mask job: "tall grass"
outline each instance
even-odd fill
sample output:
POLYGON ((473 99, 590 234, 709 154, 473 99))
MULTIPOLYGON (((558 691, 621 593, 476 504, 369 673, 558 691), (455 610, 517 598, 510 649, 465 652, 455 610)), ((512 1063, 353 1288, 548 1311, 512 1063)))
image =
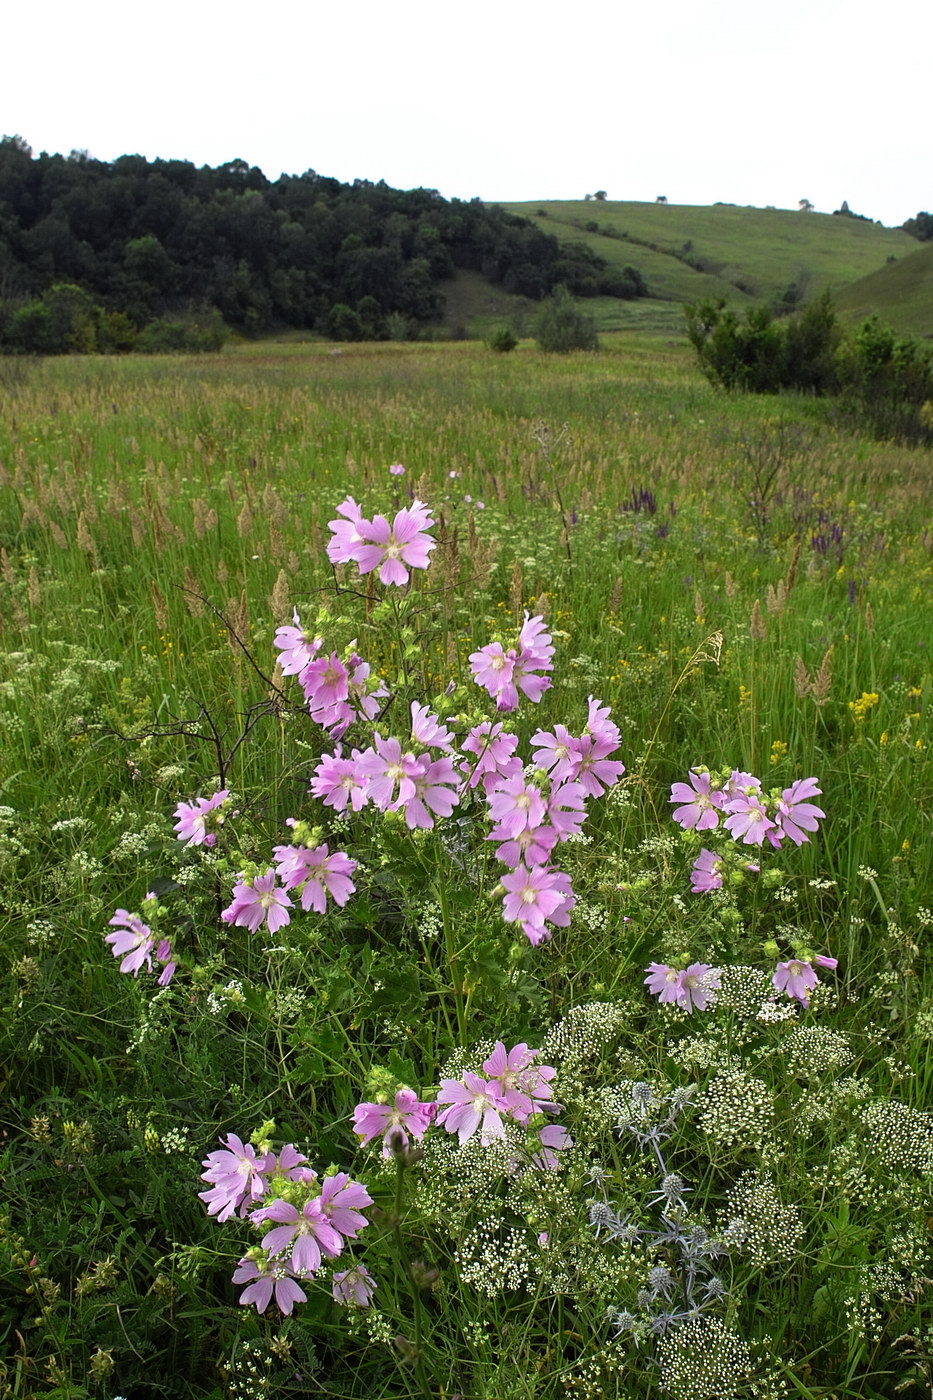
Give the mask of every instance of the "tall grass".
POLYGON ((807 401, 724 398, 702 382, 683 350, 647 338, 591 356, 490 355, 475 345, 387 347, 258 346, 196 360, 58 360, 0 377, 1 692, 0 811, 3 1151, 7 1203, 0 1215, 0 1396, 539 1396, 926 1395, 932 1366, 928 1231, 931 986, 926 940, 933 919, 930 454, 858 441, 813 420, 807 401), (467 657, 529 613, 545 615, 556 647, 553 689, 513 720, 523 751, 537 727, 582 729, 588 694, 613 707, 627 773, 567 850, 578 908, 539 949, 501 919, 497 863, 469 824, 410 834, 401 819, 346 821, 308 796, 308 777, 327 744, 276 667, 271 637, 294 608, 338 650, 353 640, 397 695, 381 726, 403 733, 409 697, 430 700, 456 727, 485 713, 467 657), (379 1286, 372 1309, 340 1310, 322 1286, 289 1318, 238 1307, 229 1277, 250 1228, 208 1220, 197 1197, 202 1159, 229 1133, 298 1144, 322 1174, 329 1163, 366 1182, 380 1210, 369 1229, 379 1286), (495 1040, 543 1047, 575 1145, 558 1171, 511 1176, 499 1156, 430 1136, 423 1164, 357 1148, 349 1122, 355 1105, 402 1081, 423 1092, 480 1065, 495 1040), (771 854, 767 876, 694 897, 686 875, 698 845, 670 821, 669 786, 699 764, 755 772, 770 789, 816 774, 828 818, 808 845, 771 854), (691 1220, 723 1243, 723 1302, 656 1336, 639 1301, 650 1267, 683 1269, 684 1245, 657 1242, 659 1167, 630 1126, 636 1085, 649 1084, 650 1112, 689 1087, 663 1158, 690 1186, 691 1220), (296 920, 275 940, 218 921, 244 860, 264 862, 293 816, 362 863, 346 907, 296 920), (379 588, 327 565, 328 523, 346 495, 389 515, 411 490, 434 508, 438 546, 430 568, 386 611, 379 588), (103 938, 115 908, 135 910, 155 891, 185 964, 169 988, 120 974, 103 938), (760 1018, 774 964, 797 943, 839 959, 808 1010, 760 1018), (655 1006, 641 986, 648 961, 731 968, 708 1015, 655 1006), (214 852, 184 849, 172 832, 175 807, 223 781, 236 810, 214 852), (594 1233, 594 1200, 638 1227, 635 1241, 594 1233))

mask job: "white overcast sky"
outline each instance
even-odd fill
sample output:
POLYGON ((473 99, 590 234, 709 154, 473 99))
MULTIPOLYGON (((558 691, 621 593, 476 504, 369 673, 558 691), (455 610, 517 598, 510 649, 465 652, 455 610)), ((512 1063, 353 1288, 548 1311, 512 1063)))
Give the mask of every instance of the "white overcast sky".
POLYGON ((240 157, 272 178, 309 169, 344 180, 381 178, 394 187, 434 187, 446 196, 496 201, 576 198, 603 188, 611 198, 693 204, 723 202, 795 208, 802 197, 830 212, 845 199, 852 210, 892 225, 933 206, 933 5, 930 0, 608 0, 395 0, 227 0, 161 0, 157 5, 111 0, 38 0, 13 6, 4 19, 0 134, 23 136, 37 153, 84 149, 102 161, 130 152, 213 165, 240 157))

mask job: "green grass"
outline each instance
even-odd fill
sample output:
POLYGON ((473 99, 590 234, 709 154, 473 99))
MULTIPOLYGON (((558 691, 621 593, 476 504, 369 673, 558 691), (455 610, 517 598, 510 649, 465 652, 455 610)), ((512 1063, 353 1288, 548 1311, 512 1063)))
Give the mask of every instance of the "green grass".
MULTIPOLYGON (((711 296, 724 296, 736 306, 781 298, 789 286, 796 286, 806 300, 828 288, 834 292, 882 267, 889 256, 902 257, 916 248, 916 241, 902 231, 851 219, 795 211, 742 208, 725 205, 705 207, 606 201, 521 202, 504 206, 560 238, 587 243, 612 266, 634 265, 647 280, 652 301, 687 303, 711 296), (587 231, 587 225, 596 222, 599 231, 587 231)), ((661 329, 681 329, 680 307, 628 303, 615 310, 616 328, 631 326, 661 329)))
POLYGON ((877 315, 900 332, 933 338, 933 245, 928 244, 911 251, 842 289, 835 299, 841 316, 854 321, 877 315))
POLYGON ((0 1162, 0 1396, 194 1400, 301 1395, 488 1400, 749 1400, 782 1393, 867 1400, 926 1394, 931 1379, 930 1084, 933 775, 929 453, 853 438, 816 417, 810 400, 723 396, 702 379, 685 347, 657 332, 607 335, 601 353, 546 357, 527 343, 501 357, 478 345, 247 345, 213 357, 0 362, 0 987, 0 1162), (582 730, 590 694, 613 708, 627 774, 559 854, 579 900, 568 925, 536 948, 501 918, 500 874, 478 801, 455 810, 467 823, 417 833, 369 808, 346 821, 308 795, 309 775, 328 742, 274 668, 273 634, 295 607, 338 653, 353 643, 395 693, 380 730, 407 739, 409 701, 423 698, 461 730, 495 711, 470 678, 468 654, 499 634, 508 645, 524 611, 546 613, 556 648, 552 690, 507 720, 525 758, 537 727, 582 730), (202 1161, 228 1132, 248 1137, 273 1119, 267 1135, 367 1183, 378 1207, 352 1254, 380 1279, 373 1312, 346 1314, 317 1281, 291 1319, 238 1307, 230 1273, 255 1236, 246 1222, 209 1220, 197 1196, 202 1161), (464 1154, 433 1129, 424 1163, 386 1164, 351 1133, 353 1106, 401 1079, 430 1097, 442 1079, 480 1066, 495 1039, 545 1048, 575 1148, 559 1171, 513 1176, 492 1150, 464 1154), (618 1124, 634 1083, 650 1083, 655 1102, 686 1087, 696 1095, 658 1150, 689 1187, 690 1219, 716 1234, 747 1218, 716 1267, 728 1295, 711 1313, 728 1331, 615 1340, 605 1308, 636 1309, 650 1266, 681 1264, 678 1246, 593 1237, 588 1203, 602 1197, 644 1231, 659 1229, 660 1163, 618 1124), (755 771, 768 789, 816 774, 827 819, 807 846, 763 854, 761 879, 741 870, 714 896, 692 896, 688 874, 701 841, 670 821, 669 785, 698 764, 755 771), (319 839, 361 861, 346 907, 297 917, 274 940, 219 921, 239 871, 289 839, 288 816, 321 827, 319 839), (371 514, 392 511, 411 486, 434 508, 439 546, 404 597, 327 566, 328 523, 348 492, 371 514), (120 974, 103 938, 115 908, 138 911, 154 887, 162 909, 145 916, 173 938, 182 964, 170 988, 120 974), (645 996, 648 961, 740 968, 716 1009, 688 1017, 645 996), (840 960, 799 1020, 759 1020, 775 962, 809 949, 840 960), (234 806, 213 855, 173 839, 175 804, 213 791, 222 769, 234 806))

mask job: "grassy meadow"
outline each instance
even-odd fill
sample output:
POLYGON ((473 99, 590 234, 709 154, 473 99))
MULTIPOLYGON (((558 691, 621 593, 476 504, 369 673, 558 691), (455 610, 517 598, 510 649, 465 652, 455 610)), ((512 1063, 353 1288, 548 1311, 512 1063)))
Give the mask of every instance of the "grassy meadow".
MULTIPOLYGON (((588 304, 601 330, 680 331, 683 305, 710 297, 723 297, 738 310, 762 301, 777 302, 793 287, 798 302, 811 299, 828 289, 834 294, 915 252, 918 242, 905 232, 857 219, 788 210, 746 208, 730 205, 696 206, 617 201, 582 200, 508 204, 508 211, 529 219, 544 231, 565 240, 585 243, 616 269, 631 263, 643 274, 650 293, 647 299, 622 303, 610 298, 594 298, 588 304)), ((890 321, 889 306, 896 302, 898 311, 907 311, 906 283, 903 278, 900 297, 893 289, 884 307, 873 305, 871 286, 858 305, 879 311, 890 321)), ((913 320, 901 329, 929 331, 913 320)))
MULTIPOLYGON (((0 1398, 231 1400, 294 1396, 466 1400, 873 1400, 933 1394, 933 1122, 933 848, 933 460, 930 453, 852 438, 798 398, 727 397, 706 384, 682 343, 649 334, 609 338, 598 355, 491 354, 480 345, 255 345, 197 358, 0 360, 0 971, 4 992, 0 1028, 0 1398), (410 703, 423 702, 457 738, 496 718, 514 735, 530 781, 548 790, 528 743, 537 730, 584 731, 590 695, 612 709, 624 771, 553 858, 571 878, 575 907, 536 947, 505 911, 481 788, 461 787, 451 817, 412 830, 401 810, 338 810, 308 792, 317 764, 335 747, 277 661, 272 637, 297 612, 328 654, 362 656, 389 692, 374 728, 410 746, 410 703), (205 1210, 205 1161, 239 1138, 242 1162, 278 1153, 283 1213, 304 1240, 329 1239, 307 1195, 338 1172, 367 1188, 366 1224, 299 1280, 307 1301, 241 1305, 233 1270, 270 1268, 244 1205, 221 1222, 205 1210), (353 1134, 358 1104, 392 1104, 403 1086, 431 1105, 443 1081, 474 1084, 500 1043, 539 1052, 567 1138, 545 1153, 537 1136, 555 1105, 462 1136, 436 1122, 405 1149, 353 1134), (815 776, 826 817, 804 845, 754 846, 673 822, 670 788, 696 769, 754 774, 768 793, 815 776), (273 934, 221 919, 236 883, 271 869, 273 845, 295 839, 356 861, 350 898, 303 912, 273 934), (349 494, 370 518, 424 500, 434 512, 432 561, 400 589, 328 561, 329 522, 349 494), (469 655, 497 640, 512 648, 525 613, 543 618, 555 646, 550 689, 506 714, 472 678, 469 655), (123 973, 105 939, 118 909, 170 942, 178 969, 164 986, 157 966, 123 973), (709 1005, 657 1000, 644 985, 648 965, 704 965, 709 1005), (213 845, 176 838, 176 806, 229 792, 213 845), (808 1004, 774 987, 775 966, 795 960, 817 969, 808 1004), (722 888, 692 894, 690 868, 703 846, 723 855, 722 888), (305 1155, 319 1185, 283 1173, 287 1144, 305 1155)), ((342 741, 344 755, 373 743, 373 723, 357 720, 342 741)), ((601 221, 617 207, 585 205, 601 221)))

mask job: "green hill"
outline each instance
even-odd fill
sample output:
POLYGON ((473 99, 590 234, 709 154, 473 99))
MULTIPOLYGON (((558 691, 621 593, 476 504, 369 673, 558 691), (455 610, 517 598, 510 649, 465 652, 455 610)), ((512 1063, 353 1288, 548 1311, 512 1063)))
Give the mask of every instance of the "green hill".
POLYGON ((564 240, 586 244, 616 269, 631 263, 644 275, 651 298, 623 304, 594 298, 592 308, 602 329, 634 327, 681 328, 682 305, 714 294, 740 305, 762 300, 777 301, 787 296, 805 301, 828 287, 835 293, 885 266, 889 257, 900 258, 916 249, 916 241, 903 231, 852 218, 784 210, 747 208, 729 205, 697 206, 591 200, 516 203, 503 206, 564 240))
POLYGON ((901 332, 933 338, 933 243, 926 243, 904 257, 900 257, 843 289, 836 297, 837 309, 845 319, 861 320, 874 313, 901 332))

